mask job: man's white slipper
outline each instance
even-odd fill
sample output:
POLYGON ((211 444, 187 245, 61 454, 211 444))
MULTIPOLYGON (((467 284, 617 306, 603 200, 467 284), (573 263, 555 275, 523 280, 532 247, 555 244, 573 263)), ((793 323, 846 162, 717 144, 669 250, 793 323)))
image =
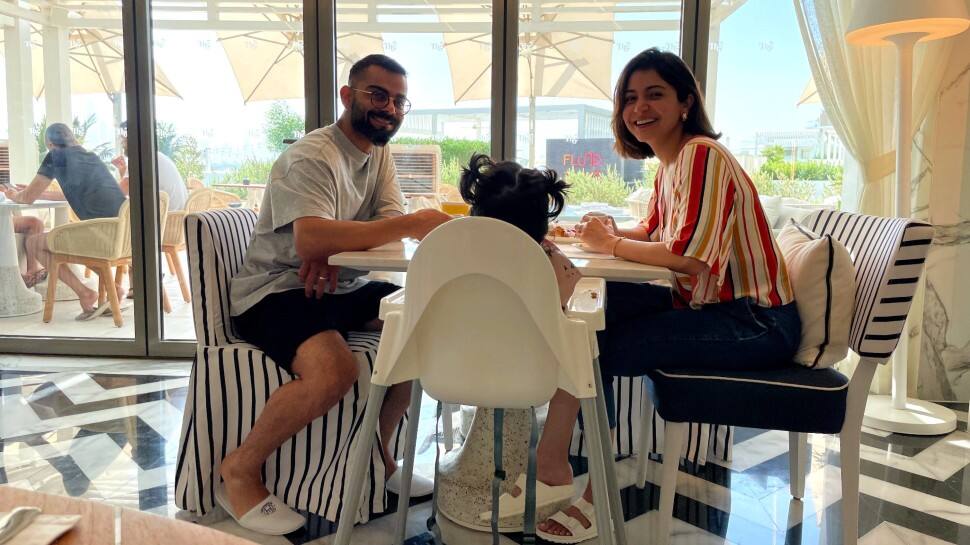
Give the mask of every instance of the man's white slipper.
POLYGON ((289 507, 274 494, 269 495, 245 514, 238 518, 233 511, 223 486, 220 484, 215 487, 215 498, 218 504, 241 526, 249 530, 266 535, 283 535, 297 530, 304 526, 306 521, 304 517, 289 507))
MULTIPOLYGON (((543 508, 554 504, 566 502, 572 498, 574 491, 574 484, 551 486, 536 480, 536 509, 537 513, 543 508)), ((507 517, 524 515, 525 507, 526 474, 520 474, 514 484, 522 491, 519 495, 514 497, 508 493, 502 494, 499 498, 499 509, 498 518, 502 519, 507 517)), ((480 520, 487 521, 491 520, 492 514, 490 510, 479 514, 480 520)))
POLYGON ((568 530, 571 535, 558 535, 549 533, 537 528, 536 535, 548 542, 568 545, 575 544, 595 538, 598 534, 595 517, 594 506, 580 496, 573 504, 591 524, 587 529, 579 520, 567 514, 563 511, 559 511, 548 519, 556 522, 568 530))
MULTIPOLYGON (((434 481, 415 472, 412 476, 409 494, 409 498, 418 498, 431 495, 434 489, 434 481)), ((385 489, 399 495, 402 488, 402 471, 399 467, 385 482, 385 489)))

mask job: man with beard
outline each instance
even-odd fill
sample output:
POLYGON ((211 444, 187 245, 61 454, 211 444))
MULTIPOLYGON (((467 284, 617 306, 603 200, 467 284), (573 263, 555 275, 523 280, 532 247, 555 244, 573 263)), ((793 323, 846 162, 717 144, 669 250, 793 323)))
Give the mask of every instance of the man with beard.
MULTIPOLYGON (((296 377, 273 393, 245 441, 221 462, 224 487, 216 490, 220 504, 245 527, 261 533, 287 533, 303 526, 304 519, 268 492, 261 479, 261 468, 268 455, 311 421, 324 414, 346 394, 358 378, 358 365, 344 339, 348 331, 380 329, 381 323, 377 318, 380 299, 399 288, 389 283, 362 278, 365 272, 328 266, 327 257, 343 251, 364 250, 407 237, 420 239, 451 217, 433 209, 404 215, 403 198, 389 151, 384 147, 400 126, 409 108, 405 70, 397 62, 383 55, 369 55, 352 66, 348 84, 339 90, 344 112, 335 124, 312 131, 287 149, 273 165, 255 231, 243 265, 231 283, 231 311, 238 332, 296 377)), ((394 458, 387 450, 391 433, 407 408, 411 386, 401 383, 389 391, 381 413, 380 428, 388 489, 400 489, 400 476, 394 458)), ((412 496, 430 494, 431 482, 412 482, 412 496)))

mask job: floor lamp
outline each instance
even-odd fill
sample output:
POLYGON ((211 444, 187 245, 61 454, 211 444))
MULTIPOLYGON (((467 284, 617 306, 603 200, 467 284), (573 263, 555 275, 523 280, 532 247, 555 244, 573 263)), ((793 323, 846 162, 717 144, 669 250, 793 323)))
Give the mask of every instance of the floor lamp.
MULTIPOLYGON (((896 45, 898 70, 896 85, 896 180, 895 207, 898 218, 911 216, 910 193, 912 130, 912 89, 913 51, 916 43, 945 38, 962 32, 970 26, 966 0, 856 0, 846 35, 849 44, 878 46, 896 45)), ((948 433, 956 428, 955 412, 934 403, 907 398, 907 364, 905 328, 893 360, 892 396, 869 396, 865 412, 864 425, 891 432, 921 435, 936 435, 948 433)))

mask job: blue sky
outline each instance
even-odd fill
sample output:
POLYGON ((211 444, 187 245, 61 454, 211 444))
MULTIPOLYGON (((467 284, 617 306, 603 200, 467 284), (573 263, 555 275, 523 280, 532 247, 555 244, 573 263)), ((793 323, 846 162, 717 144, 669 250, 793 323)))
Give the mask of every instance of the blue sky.
POLYGON ((716 128, 732 141, 747 138, 757 130, 790 130, 803 128, 819 116, 821 108, 818 104, 795 105, 811 75, 793 4, 787 0, 748 0, 722 24, 720 33, 715 120, 716 128))

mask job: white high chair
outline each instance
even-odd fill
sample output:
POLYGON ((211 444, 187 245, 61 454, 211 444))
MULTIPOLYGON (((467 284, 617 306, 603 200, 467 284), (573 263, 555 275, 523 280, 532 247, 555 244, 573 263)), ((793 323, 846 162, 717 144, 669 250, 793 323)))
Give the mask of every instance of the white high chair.
MULTIPOLYGON (((578 285, 565 315, 562 310, 552 265, 540 246, 513 225, 483 216, 453 220, 435 229, 422 241, 411 260, 406 288, 382 300, 383 332, 374 367, 365 414, 352 462, 351 473, 334 544, 347 545, 358 513, 369 450, 377 432, 378 417, 385 393, 391 385, 413 380, 410 419, 418 420, 422 388, 438 401, 492 408, 530 408, 545 405, 560 387, 579 399, 589 437, 600 439, 590 441, 590 466, 600 543, 614 544, 614 533, 610 531, 613 512, 617 543, 626 544, 624 527, 612 458, 604 458, 611 451, 598 369, 595 331, 602 329, 605 285, 602 279, 585 279, 578 285)), ((407 517, 409 485, 413 471, 417 426, 409 426, 402 478, 404 486, 399 499, 394 542, 403 543, 407 517)))

